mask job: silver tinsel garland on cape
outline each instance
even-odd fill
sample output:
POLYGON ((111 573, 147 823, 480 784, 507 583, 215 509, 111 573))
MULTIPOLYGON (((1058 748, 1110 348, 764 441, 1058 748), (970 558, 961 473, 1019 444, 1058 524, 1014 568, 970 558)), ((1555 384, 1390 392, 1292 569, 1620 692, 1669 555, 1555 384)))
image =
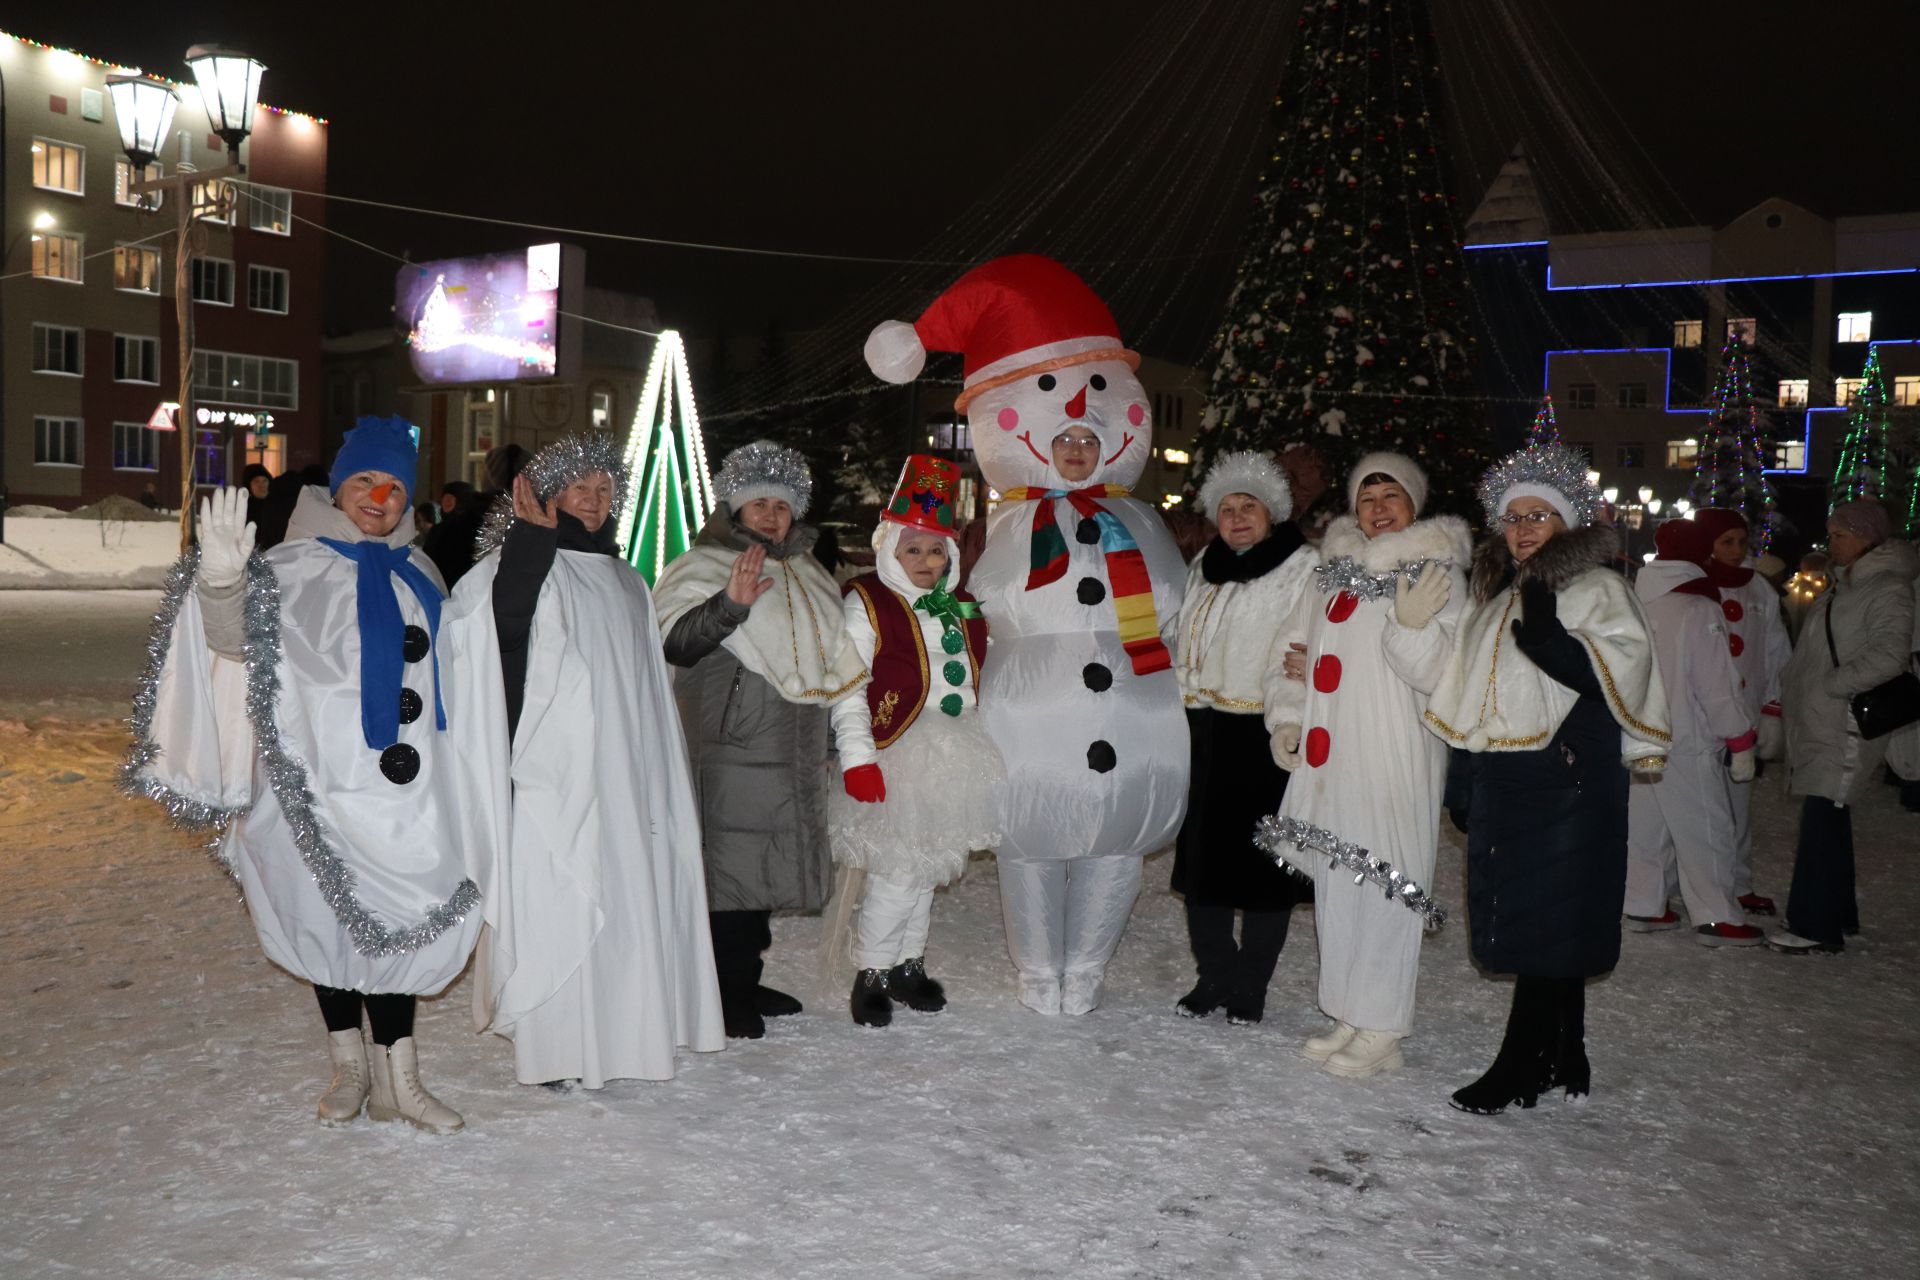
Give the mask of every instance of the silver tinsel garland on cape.
POLYGON ((1437 930, 1447 919, 1445 910, 1429 896, 1426 890, 1384 861, 1371 856, 1367 848, 1342 840, 1327 830, 1292 818, 1276 815, 1262 818, 1256 827, 1254 841, 1288 871, 1309 879, 1312 874, 1289 860, 1284 851, 1290 848, 1322 854, 1328 858, 1330 867, 1341 866, 1354 873, 1356 885, 1369 880, 1383 888, 1386 898, 1396 900, 1422 917, 1426 930, 1437 930))
POLYGON ((777 485, 795 494, 792 516, 797 520, 804 516, 810 504, 812 481, 805 457, 797 451, 766 440, 758 440, 735 449, 727 455, 713 480, 715 496, 725 503, 737 489, 750 486, 777 485))
MULTIPOLYGON (((604 472, 612 478, 613 500, 606 520, 619 529, 629 486, 629 472, 623 450, 608 434, 573 434, 541 449, 529 462, 522 473, 529 479, 536 500, 545 505, 576 479, 594 472, 604 472)), ((475 541, 474 557, 477 561, 502 545, 514 521, 511 492, 499 495, 486 513, 475 541)))
POLYGON ((1395 596, 1397 578, 1403 574, 1412 582, 1417 582, 1431 560, 1403 562, 1392 569, 1381 573, 1368 573, 1352 557, 1340 556, 1313 570, 1318 589, 1325 595, 1345 591, 1367 602, 1395 596))
POLYGON ((1518 484, 1536 484, 1554 489, 1565 497, 1578 517, 1576 527, 1592 524, 1603 504, 1603 496, 1588 474, 1591 465, 1585 455, 1563 445, 1534 444, 1507 457, 1486 472, 1478 488, 1478 496, 1485 512, 1486 528, 1497 533, 1501 531, 1500 497, 1509 489, 1518 484))
MULTIPOLYGON (((279 581, 263 555, 255 554, 248 562, 244 612, 247 713, 255 735, 255 750, 308 873, 360 954, 375 958, 409 953, 431 944, 478 906, 479 889, 464 878, 446 903, 431 908, 418 923, 395 929, 381 922, 357 899, 355 874, 330 847, 310 790, 305 766, 285 749, 277 719, 281 659, 279 581)), ((148 641, 148 664, 135 699, 132 722, 135 744, 122 771, 122 790, 159 801, 179 825, 198 830, 225 826, 247 809, 222 810, 186 798, 143 776, 143 770, 160 752, 151 737, 151 723, 169 641, 186 593, 192 589, 198 553, 189 551, 170 571, 165 596, 148 641)))

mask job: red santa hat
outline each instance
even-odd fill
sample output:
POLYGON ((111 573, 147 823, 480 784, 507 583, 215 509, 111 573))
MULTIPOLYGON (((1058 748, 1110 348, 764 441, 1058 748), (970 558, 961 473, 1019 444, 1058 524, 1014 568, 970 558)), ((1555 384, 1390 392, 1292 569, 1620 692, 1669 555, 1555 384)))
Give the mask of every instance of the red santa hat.
POLYGON ((1749 522, 1739 510, 1724 508, 1707 508, 1695 513, 1691 518, 1707 532, 1710 541, 1715 541, 1724 534, 1733 530, 1749 531, 1749 522))
POLYGON ((914 323, 886 320, 872 331, 863 349, 869 367, 881 380, 904 385, 920 375, 929 351, 960 352, 964 357, 964 388, 955 409, 963 413, 970 402, 985 391, 1052 370, 1095 361, 1121 359, 1137 370, 1140 356, 1125 348, 1110 310, 1076 274, 1056 261, 1037 254, 1014 254, 992 260, 971 269, 932 302, 914 323))

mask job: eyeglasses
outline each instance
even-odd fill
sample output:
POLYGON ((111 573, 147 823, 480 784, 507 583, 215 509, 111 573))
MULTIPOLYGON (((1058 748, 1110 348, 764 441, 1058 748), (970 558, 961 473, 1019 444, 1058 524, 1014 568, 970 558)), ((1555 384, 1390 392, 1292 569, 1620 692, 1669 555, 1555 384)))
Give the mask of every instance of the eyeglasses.
POLYGON ((1498 517, 1502 523, 1510 527, 1516 527, 1523 523, 1535 525, 1542 525, 1556 517, 1558 513, 1550 510, 1538 510, 1522 514, 1504 513, 1498 517))
POLYGON ((1089 438, 1085 439, 1064 435, 1056 438, 1053 443, 1055 448, 1082 449, 1092 450, 1100 447, 1100 441, 1096 438, 1089 438))

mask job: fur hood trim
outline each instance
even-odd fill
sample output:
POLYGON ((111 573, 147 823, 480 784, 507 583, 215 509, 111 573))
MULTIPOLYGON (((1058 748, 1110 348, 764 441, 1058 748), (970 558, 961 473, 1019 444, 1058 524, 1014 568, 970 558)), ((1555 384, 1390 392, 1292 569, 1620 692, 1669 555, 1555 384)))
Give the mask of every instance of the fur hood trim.
POLYGON ((1474 558, 1471 579, 1474 600, 1484 602, 1505 588, 1510 573, 1517 585, 1539 580, 1556 593, 1595 566, 1604 566, 1616 558, 1619 548, 1618 536, 1610 526, 1592 525, 1558 534, 1517 569, 1503 536, 1496 536, 1481 545, 1474 558))
POLYGON ((1436 516, 1418 520, 1405 529, 1369 539, 1359 528, 1356 518, 1350 515, 1337 517, 1328 528, 1320 547, 1322 562, 1348 558, 1369 573, 1384 573, 1427 560, 1450 561, 1465 567, 1473 550, 1470 530, 1464 520, 1450 516, 1436 516))

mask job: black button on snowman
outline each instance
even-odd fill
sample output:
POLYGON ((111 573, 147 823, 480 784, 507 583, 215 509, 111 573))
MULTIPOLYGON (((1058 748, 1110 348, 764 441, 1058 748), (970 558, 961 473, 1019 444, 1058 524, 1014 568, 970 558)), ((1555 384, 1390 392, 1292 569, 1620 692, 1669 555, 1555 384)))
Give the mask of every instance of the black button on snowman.
MULTIPOLYGON (((383 750, 378 763, 383 776, 396 785, 408 785, 418 776, 421 764, 420 752, 407 743, 396 743, 383 750)), ((408 664, 415 664, 424 660, 430 652, 430 639, 426 630, 416 625, 408 624, 403 633, 403 657, 408 664)), ((402 724, 413 723, 424 711, 424 701, 420 694, 410 687, 403 687, 399 696, 399 719, 402 724)))

